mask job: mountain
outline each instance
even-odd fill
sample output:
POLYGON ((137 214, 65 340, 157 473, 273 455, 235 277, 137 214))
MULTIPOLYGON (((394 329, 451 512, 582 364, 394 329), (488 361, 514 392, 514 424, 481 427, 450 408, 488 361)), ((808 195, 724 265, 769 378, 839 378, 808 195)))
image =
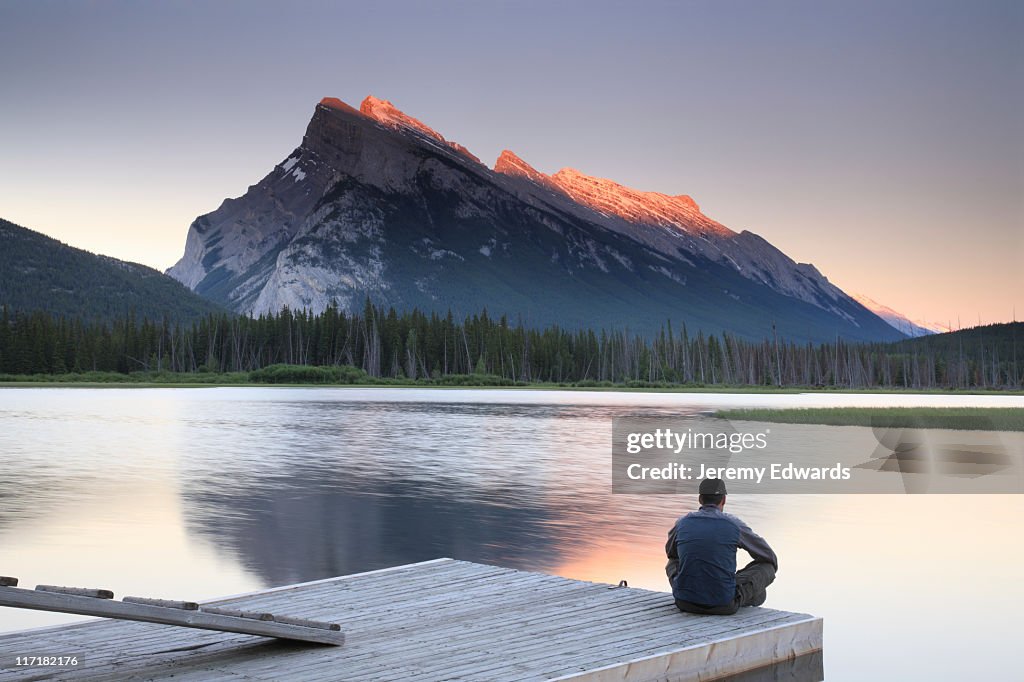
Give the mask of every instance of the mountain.
POLYGON ((206 314, 226 312, 223 308, 198 296, 171 278, 149 267, 89 253, 0 218, 0 305, 14 311, 43 311, 66 317, 110 321, 122 320, 132 310, 140 318, 160 319, 164 316, 176 321, 193 320, 206 314))
POLYGON ((916 337, 951 331, 948 326, 935 323, 929 323, 918 320, 913 320, 902 314, 862 294, 852 293, 851 297, 905 335, 911 337, 916 337))
POLYGON ((708 332, 729 331, 757 339, 777 334, 795 340, 890 340, 903 336, 832 284, 810 264, 798 264, 755 233, 735 232, 704 215, 692 197, 639 191, 568 168, 551 175, 541 173, 510 151, 503 152, 492 170, 461 146, 385 101, 369 96, 358 110, 330 97, 317 104, 300 146, 240 198, 225 200, 217 210, 197 218, 189 229, 183 258, 167 272, 201 295, 240 312, 257 314, 287 307, 319 311, 334 303, 344 310, 361 307, 365 297, 400 309, 451 310, 459 316, 485 309, 534 325, 623 329, 651 334, 668 320, 708 332))

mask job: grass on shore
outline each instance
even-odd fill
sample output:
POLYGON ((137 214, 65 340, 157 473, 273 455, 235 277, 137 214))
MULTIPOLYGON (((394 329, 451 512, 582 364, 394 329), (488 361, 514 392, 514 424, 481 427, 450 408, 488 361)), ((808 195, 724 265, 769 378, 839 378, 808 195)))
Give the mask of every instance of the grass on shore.
POLYGON ((967 430, 1024 431, 1024 408, 897 408, 809 408, 787 409, 740 409, 722 410, 715 413, 716 417, 737 421, 750 421, 780 423, 833 425, 842 426, 873 426, 899 428, 927 428, 967 430))
POLYGON ((787 386, 758 385, 686 384, 663 382, 633 381, 621 383, 589 380, 570 382, 523 382, 486 374, 464 374, 414 380, 406 378, 375 378, 354 367, 325 367, 282 365, 274 365, 250 372, 133 372, 129 374, 97 371, 59 374, 14 375, 0 374, 0 387, 189 387, 212 386, 329 386, 374 387, 463 388, 514 388, 538 390, 575 390, 625 392, 663 392, 789 394, 812 392, 851 393, 995 394, 1006 395, 1021 395, 1022 391, 996 390, 912 389, 877 387, 787 386))

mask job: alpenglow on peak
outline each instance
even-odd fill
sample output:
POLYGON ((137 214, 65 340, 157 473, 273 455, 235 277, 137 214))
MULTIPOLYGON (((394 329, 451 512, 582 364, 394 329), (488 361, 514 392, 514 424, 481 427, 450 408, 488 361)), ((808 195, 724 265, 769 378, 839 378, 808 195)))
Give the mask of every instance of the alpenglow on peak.
POLYGON ((417 119, 406 114, 396 107, 392 102, 369 95, 362 102, 359 109, 360 113, 384 125, 392 128, 409 130, 422 135, 446 146, 480 164, 480 159, 471 153, 467 148, 460 144, 444 138, 441 134, 417 119))
POLYGON ((510 150, 503 150, 494 167, 495 172, 515 177, 521 177, 543 186, 557 189, 576 202, 604 215, 613 215, 628 221, 692 232, 709 232, 730 235, 735 232, 700 213, 699 205, 688 195, 678 195, 672 196, 661 193, 637 190, 607 179, 587 175, 573 168, 564 168, 552 175, 543 174, 510 150))

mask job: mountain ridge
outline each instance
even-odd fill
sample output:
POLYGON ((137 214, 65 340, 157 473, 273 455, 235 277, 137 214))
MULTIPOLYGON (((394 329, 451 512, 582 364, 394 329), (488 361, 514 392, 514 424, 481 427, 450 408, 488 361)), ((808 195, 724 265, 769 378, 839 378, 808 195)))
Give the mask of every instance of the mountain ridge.
POLYGON ((200 294, 241 312, 256 314, 287 307, 320 310, 333 304, 349 310, 367 297, 402 308, 451 309, 462 314, 485 307, 527 317, 537 324, 559 323, 569 327, 623 327, 649 334, 670 318, 710 331, 727 330, 753 337, 772 335, 777 327, 793 338, 889 339, 901 335, 833 285, 810 264, 798 264, 755 233, 735 232, 704 215, 690 196, 645 192, 569 169, 546 176, 506 149, 490 169, 464 148, 384 100, 368 97, 358 109, 330 97, 317 104, 301 144, 246 194, 197 219, 189 229, 184 256, 167 272, 200 294))

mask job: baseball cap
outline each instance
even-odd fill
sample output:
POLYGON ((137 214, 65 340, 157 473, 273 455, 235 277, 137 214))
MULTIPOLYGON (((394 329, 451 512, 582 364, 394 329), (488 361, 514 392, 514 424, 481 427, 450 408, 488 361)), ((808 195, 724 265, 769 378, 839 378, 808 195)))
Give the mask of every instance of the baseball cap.
POLYGON ((711 479, 704 479, 700 482, 699 489, 699 494, 704 495, 726 495, 727 493, 725 484, 723 480, 718 478, 713 478, 711 479))

